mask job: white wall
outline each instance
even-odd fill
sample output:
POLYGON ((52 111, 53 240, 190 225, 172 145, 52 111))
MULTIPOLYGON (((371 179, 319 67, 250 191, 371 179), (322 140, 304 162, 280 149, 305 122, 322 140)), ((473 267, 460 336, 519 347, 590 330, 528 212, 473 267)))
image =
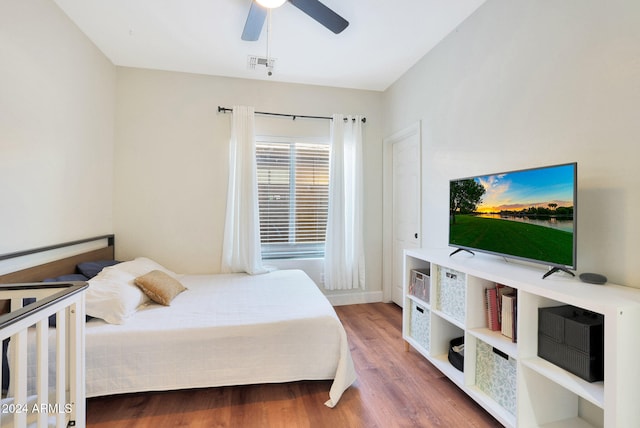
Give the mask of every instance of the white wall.
MULTIPOLYGON (((381 93, 304 85, 287 84, 118 67, 115 166, 115 228, 118 257, 125 259, 141 255, 148 256, 176 271, 190 273, 219 273, 224 226, 228 168, 228 148, 231 115, 217 113, 217 106, 252 105, 258 111, 328 116, 333 113, 362 114, 367 117, 364 132, 366 235, 367 291, 381 292, 382 216, 382 182, 381 93)), ((329 121, 279 118, 256 116, 256 133, 260 135, 292 135, 329 136, 329 121)), ((319 283, 317 262, 305 265, 319 283)))
POLYGON ((453 178, 577 160, 579 180, 578 209, 578 272, 602 272, 613 282, 640 288, 640 271, 637 267, 640 259, 640 225, 636 215, 640 210, 640 174, 638 170, 640 126, 640 2, 587 0, 534 1, 489 0, 455 31, 384 93, 385 137, 421 119, 423 146, 423 246, 442 247, 447 246, 448 214, 448 180, 453 178))
POLYGON ((115 98, 115 68, 51 0, 1 0, 0 8, 0 254, 63 242, 112 232, 113 135, 115 98))

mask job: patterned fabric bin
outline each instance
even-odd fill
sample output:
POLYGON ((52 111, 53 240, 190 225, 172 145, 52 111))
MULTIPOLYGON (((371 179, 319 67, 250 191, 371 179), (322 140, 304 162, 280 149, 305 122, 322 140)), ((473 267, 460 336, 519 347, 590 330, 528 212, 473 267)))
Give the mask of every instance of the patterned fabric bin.
POLYGON ((493 347, 478 339, 476 353, 476 386, 494 400, 501 406, 513 415, 516 413, 516 360, 498 351, 496 353, 493 347))
POLYGON ((446 268, 440 268, 439 273, 436 299, 437 303, 436 307, 443 312, 459 322, 464 323, 466 311, 465 305, 466 299, 466 285, 465 287, 466 278, 465 273, 446 268))
POLYGON ((429 310, 419 305, 414 301, 412 299, 410 307, 410 328, 409 335, 428 351, 430 346, 430 325, 429 310))

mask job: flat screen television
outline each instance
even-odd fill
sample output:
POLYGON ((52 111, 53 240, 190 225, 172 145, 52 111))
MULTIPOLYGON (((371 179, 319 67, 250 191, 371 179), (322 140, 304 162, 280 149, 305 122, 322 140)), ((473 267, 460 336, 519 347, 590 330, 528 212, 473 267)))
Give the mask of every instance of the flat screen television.
POLYGON ((577 163, 562 164, 450 180, 450 201, 449 246, 457 248, 451 255, 463 250, 472 253, 476 251, 543 264, 551 267, 542 278, 560 270, 573 274, 570 270, 576 270, 577 163))

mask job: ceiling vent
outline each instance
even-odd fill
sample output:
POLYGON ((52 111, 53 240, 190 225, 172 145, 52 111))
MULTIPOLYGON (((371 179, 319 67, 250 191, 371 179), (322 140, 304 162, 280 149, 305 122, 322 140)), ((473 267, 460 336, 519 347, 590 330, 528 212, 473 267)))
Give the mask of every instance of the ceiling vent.
POLYGON ((260 56, 249 55, 247 62, 247 68, 251 70, 255 70, 257 66, 263 66, 271 70, 274 66, 275 60, 274 58, 258 57, 260 56))

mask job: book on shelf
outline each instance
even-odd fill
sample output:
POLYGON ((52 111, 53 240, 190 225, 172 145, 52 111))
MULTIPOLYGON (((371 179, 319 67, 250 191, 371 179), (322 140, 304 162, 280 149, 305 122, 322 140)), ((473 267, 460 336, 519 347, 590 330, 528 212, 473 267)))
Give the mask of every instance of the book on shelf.
POLYGON ((486 288, 485 291, 485 303, 487 319, 487 328, 493 331, 500 331, 500 324, 498 307, 497 292, 497 288, 486 288))
POLYGON ((501 331, 503 335, 509 338, 515 343, 517 339, 516 331, 517 333, 517 296, 516 291, 508 294, 504 294, 502 297, 502 316, 501 331))
POLYGON ((513 333, 512 342, 516 343, 517 341, 517 320, 518 314, 517 295, 517 291, 516 293, 516 298, 514 302, 513 311, 513 333))
MULTIPOLYGON (((510 295, 515 293, 515 289, 501 284, 495 284, 497 286, 485 289, 485 301, 487 324, 487 328, 493 331, 502 331, 503 327, 505 313, 503 309, 503 296, 510 295)), ((507 322, 512 325, 513 316, 509 315, 507 322)))
POLYGON ((500 283, 496 284, 497 296, 496 296, 498 308, 498 312, 499 320, 500 324, 502 324, 502 296, 508 294, 513 293, 514 289, 511 287, 506 286, 500 283))

